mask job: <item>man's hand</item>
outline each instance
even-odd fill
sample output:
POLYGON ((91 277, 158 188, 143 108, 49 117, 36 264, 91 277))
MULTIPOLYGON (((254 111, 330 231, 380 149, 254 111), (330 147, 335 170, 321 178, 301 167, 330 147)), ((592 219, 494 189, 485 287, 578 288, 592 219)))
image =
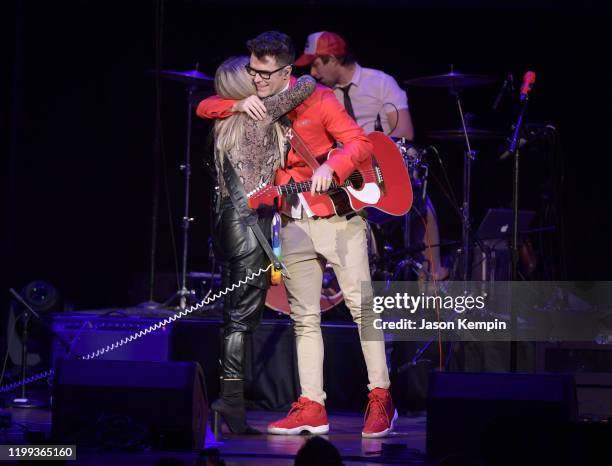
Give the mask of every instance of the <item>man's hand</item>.
POLYGON ((234 112, 240 112, 245 113, 254 120, 260 121, 264 119, 267 111, 265 106, 262 100, 256 95, 252 95, 244 99, 238 101, 232 106, 231 110, 234 112))
POLYGON ((311 179, 312 183, 311 188, 311 194, 314 195, 317 193, 326 192, 329 188, 333 180, 334 170, 328 164, 324 164, 317 168, 313 175, 311 179))

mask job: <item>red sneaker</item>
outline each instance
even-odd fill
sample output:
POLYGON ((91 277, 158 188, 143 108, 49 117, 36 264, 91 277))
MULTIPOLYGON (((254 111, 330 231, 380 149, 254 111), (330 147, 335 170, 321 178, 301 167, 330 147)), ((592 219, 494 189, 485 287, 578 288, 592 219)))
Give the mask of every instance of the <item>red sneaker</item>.
POLYGON ((325 434, 329 432, 329 426, 326 411, 324 406, 305 397, 300 397, 297 402, 293 403, 287 416, 268 425, 268 433, 286 435, 298 435, 303 431, 307 431, 313 434, 325 434))
POLYGON ((369 438, 374 438, 383 437, 389 434, 393 430, 394 424, 398 417, 397 412, 394 407, 389 389, 376 388, 368 394, 369 402, 366 409, 364 427, 362 433, 362 437, 369 438))

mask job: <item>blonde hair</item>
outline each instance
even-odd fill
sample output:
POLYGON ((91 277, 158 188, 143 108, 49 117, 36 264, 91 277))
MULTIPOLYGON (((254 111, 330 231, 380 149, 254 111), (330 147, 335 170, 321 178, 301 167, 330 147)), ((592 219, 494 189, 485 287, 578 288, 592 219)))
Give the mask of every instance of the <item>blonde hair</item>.
MULTIPOLYGON (((246 70, 246 66, 250 59, 246 56, 237 56, 225 60, 216 71, 214 84, 217 95, 226 99, 241 100, 254 94, 256 90, 252 80, 246 70)), ((224 156, 231 151, 240 151, 239 143, 245 133, 245 123, 250 117, 244 113, 239 113, 224 119, 217 119, 214 126, 215 136, 215 152, 218 169, 223 169, 224 156)), ((284 166, 285 135, 280 123, 274 123, 272 133, 279 149, 281 166, 284 166)))

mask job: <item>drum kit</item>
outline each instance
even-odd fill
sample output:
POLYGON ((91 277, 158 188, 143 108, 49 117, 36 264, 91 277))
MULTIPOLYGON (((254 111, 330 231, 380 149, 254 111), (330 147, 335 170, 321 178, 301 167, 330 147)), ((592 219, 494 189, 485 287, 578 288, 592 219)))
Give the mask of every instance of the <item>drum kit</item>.
MULTIPOLYGON (((429 169, 427 159, 430 152, 438 152, 433 145, 426 149, 419 149, 404 138, 396 139, 396 144, 410 174, 414 195, 414 202, 412 210, 402 217, 368 217, 367 239, 372 280, 383 281, 403 279, 408 275, 406 271, 412 270, 414 277, 423 276, 423 265, 413 257, 427 248, 422 242, 412 240, 410 233, 414 214, 421 215, 425 212, 429 169)), ((416 78, 404 81, 406 86, 437 88, 447 90, 455 100, 462 125, 460 128, 430 131, 425 134, 429 140, 465 143, 463 174, 463 201, 460 207, 462 217, 461 260, 461 272, 456 279, 469 280, 471 271, 469 256, 472 242, 470 208, 471 174, 472 164, 477 154, 472 148, 472 141, 504 140, 504 133, 497 131, 471 127, 464 114, 461 93, 463 89, 495 83, 499 79, 489 76, 454 72, 451 67, 451 72, 446 74, 416 78)), ((333 271, 328 265, 324 271, 324 281, 321 294, 321 310, 325 311, 334 307, 342 302, 342 293, 333 275, 333 271)), ((290 313, 285 291, 282 284, 269 289, 266 301, 267 306, 279 312, 290 313)))
MULTIPOLYGON (((402 217, 367 221, 368 250, 372 275, 374 280, 391 280, 407 276, 402 272, 408 266, 417 272, 422 266, 411 257, 426 248, 421 244, 411 241, 409 231, 413 211, 424 212, 423 206, 427 196, 427 183, 429 171, 427 160, 428 151, 437 151, 433 145, 423 151, 404 139, 397 139, 396 144, 404 160, 413 185, 415 208, 402 217), (388 222, 397 224, 396 232, 401 230, 402 244, 393 243, 389 237, 388 228, 380 225, 388 222)), ((406 86, 446 89, 455 100, 461 123, 459 128, 429 131, 425 135, 431 140, 464 143, 463 184, 463 199, 460 209, 462 217, 461 259, 462 271, 458 279, 468 280, 470 273, 469 257, 472 240, 470 210, 471 170, 476 153, 472 148, 471 141, 502 140, 505 135, 497 131, 471 127, 464 114, 461 91, 466 88, 487 85, 498 81, 496 77, 455 72, 452 68, 448 74, 415 78, 403 82, 406 86)), ((188 231, 191 220, 189 206, 191 121, 194 103, 194 93, 198 90, 212 90, 213 79, 196 70, 186 71, 158 70, 158 77, 183 84, 188 92, 188 122, 185 161, 181 166, 185 180, 185 211, 182 219, 183 237, 182 271, 180 279, 180 289, 166 303, 178 297, 179 307, 184 308, 191 292, 187 288, 187 259, 188 231)), ((340 304, 344 300, 331 266, 325 266, 321 295, 321 310, 326 311, 340 304)), ((285 287, 281 284, 270 288, 266 300, 266 305, 276 311, 288 314, 289 310, 285 287)))

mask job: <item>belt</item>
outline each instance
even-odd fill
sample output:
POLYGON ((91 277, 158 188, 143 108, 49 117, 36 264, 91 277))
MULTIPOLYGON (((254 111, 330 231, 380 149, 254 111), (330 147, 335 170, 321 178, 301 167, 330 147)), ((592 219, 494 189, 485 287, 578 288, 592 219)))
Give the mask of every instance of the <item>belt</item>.
MULTIPOLYGON (((359 215, 357 212, 352 212, 348 214, 342 217, 347 220, 347 221, 359 215)), ((289 220, 299 220, 292 217, 283 213, 281 213, 281 215, 284 219, 289 220)), ((314 215, 315 216, 309 218, 316 219, 329 218, 333 216, 334 215, 332 215, 325 217, 314 215)))

